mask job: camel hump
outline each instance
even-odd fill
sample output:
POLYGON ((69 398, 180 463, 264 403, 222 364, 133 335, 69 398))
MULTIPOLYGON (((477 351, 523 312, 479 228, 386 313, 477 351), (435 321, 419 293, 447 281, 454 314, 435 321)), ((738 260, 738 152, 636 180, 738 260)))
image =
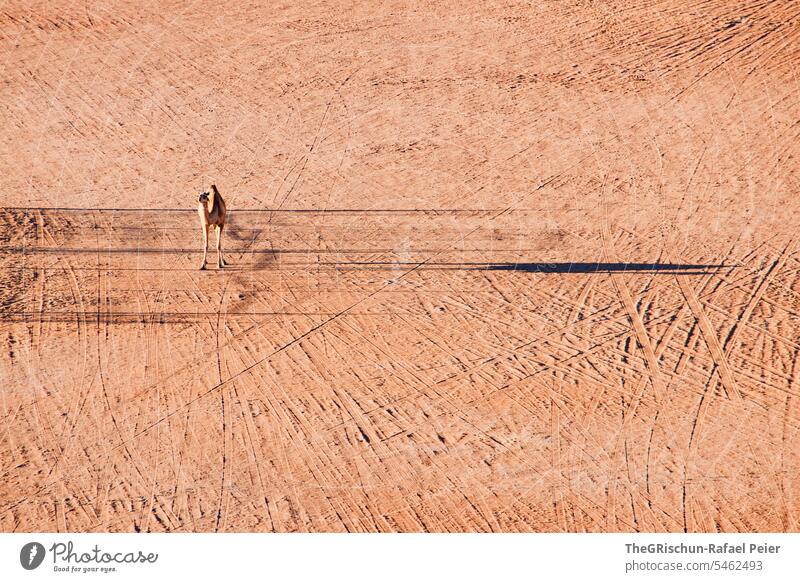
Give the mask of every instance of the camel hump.
POLYGON ((212 184, 209 189, 210 191, 209 193, 210 195, 207 201, 207 205, 209 214, 211 214, 218 209, 219 203, 217 199, 219 195, 219 193, 215 184, 212 184))
POLYGON ((224 199, 217 188, 215 184, 212 184, 210 189, 211 191, 213 202, 213 210, 223 215, 225 214, 226 210, 226 205, 224 199))

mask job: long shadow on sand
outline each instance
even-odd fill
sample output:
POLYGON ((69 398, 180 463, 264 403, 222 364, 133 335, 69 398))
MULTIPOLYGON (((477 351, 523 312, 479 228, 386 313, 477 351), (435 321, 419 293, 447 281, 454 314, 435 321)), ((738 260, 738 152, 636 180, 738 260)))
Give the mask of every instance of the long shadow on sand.
MULTIPOLYGON (((357 270, 380 269, 417 266, 421 270, 484 271, 506 271, 524 273, 557 274, 629 273, 655 273, 693 275, 710 274, 715 273, 724 268, 731 268, 731 265, 717 264, 650 263, 639 263, 569 262, 374 262, 349 262, 320 262, 313 265, 357 270)), ((306 263, 293 263, 297 265, 306 263)))
POLYGON ((529 273, 558 273, 567 274, 641 272, 660 272, 692 274, 700 274, 714 272, 727 266, 723 264, 690 264, 668 263, 639 263, 567 262, 561 263, 555 262, 538 262, 534 263, 490 263, 478 268, 482 270, 499 271, 519 271, 529 273))

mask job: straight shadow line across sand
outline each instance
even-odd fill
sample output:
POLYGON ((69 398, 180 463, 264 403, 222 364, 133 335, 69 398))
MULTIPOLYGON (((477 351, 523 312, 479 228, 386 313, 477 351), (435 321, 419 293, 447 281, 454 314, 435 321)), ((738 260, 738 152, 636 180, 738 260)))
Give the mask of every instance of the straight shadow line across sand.
MULTIPOLYGON (((230 214, 261 214, 265 213, 288 214, 414 214, 492 214, 506 210, 502 208, 323 208, 236 208, 230 214)), ((0 207, 0 212, 5 211, 28 213, 28 212, 80 213, 169 213, 196 214, 196 208, 114 208, 107 207, 101 208, 58 207, 0 207)), ((549 206, 539 208, 519 208, 509 211, 517 213, 538 212, 553 212, 549 206)), ((581 209, 590 209, 590 207, 573 207, 566 210, 581 209)))
POLYGON ((544 273, 598 273, 641 272, 666 272, 670 273, 687 271, 695 274, 699 272, 708 273, 727 267, 723 264, 684 264, 680 263, 604 262, 535 262, 533 263, 504 263, 487 265, 484 270, 499 271, 514 271, 544 273))
MULTIPOLYGON (((598 272, 681 271, 714 270, 733 267, 725 264, 711 264, 619 262, 432 262, 425 265, 425 270, 467 270, 512 271, 543 273, 594 273, 598 272)), ((196 254, 202 252, 195 248, 186 248, 120 247, 114 248, 92 247, 79 248, 71 247, 8 247, 0 249, 0 253, 51 254, 87 254, 91 255, 116 254, 196 254)), ((288 254, 309 254, 313 255, 334 254, 360 254, 393 253, 394 249, 387 248, 361 249, 314 249, 308 248, 286 249, 257 249, 225 248, 226 253, 239 253, 243 255, 272 255, 276 257, 288 254)), ((293 262, 281 261, 282 265, 348 267, 369 267, 380 268, 416 265, 416 261, 297 261, 293 262)), ((468 252, 481 252, 490 249, 452 249, 451 253, 468 252)), ((511 252, 518 249, 491 249, 500 252, 511 252)), ((415 252, 425 252, 422 248, 415 252)))
MULTIPOLYGON (((717 264, 650 263, 636 262, 514 262, 440 262, 436 263, 428 263, 420 270, 485 271, 503 271, 523 273, 554 274, 632 273, 694 274, 694 275, 715 273, 724 268, 733 268, 733 265, 717 264)), ((416 264, 412 262, 303 262, 305 263, 283 261, 280 265, 306 265, 310 267, 334 267, 345 270, 396 268, 416 264)))
MULTIPOLYGON (((39 311, 0 311, 0 323, 70 323, 79 326, 86 323, 93 324, 185 324, 214 322, 219 316, 219 312, 199 311, 167 311, 150 313, 131 311, 108 312, 104 311, 57 311, 53 310, 39 311)), ((331 311, 245 311, 241 312, 229 311, 224 314, 226 319, 237 319, 254 320, 272 318, 282 319, 289 317, 329 317, 336 313, 331 311)), ((361 316, 385 317, 397 314, 408 315, 404 312, 394 312, 383 311, 352 313, 352 315, 361 316)))
MULTIPOLYGON (((713 274, 723 269, 732 269, 737 265, 712 264, 622 262, 428 262, 419 270, 434 271, 491 271, 527 274, 589 274, 640 273, 686 275, 700 275, 713 274)), ((392 270, 418 264, 414 262, 401 261, 290 261, 277 258, 283 253, 316 254, 315 251, 289 251, 251 250, 244 253, 252 255, 274 255, 274 261, 251 263, 232 262, 223 272, 251 271, 260 270, 327 269, 343 271, 392 270)), ((77 267, 72 270, 97 270, 112 271, 116 270, 153 271, 195 271, 195 268, 121 267, 108 265, 93 267, 77 267)), ((136 252, 122 249, 107 250, 89 249, 69 250, 65 249, 48 249, 47 252, 62 253, 76 252, 92 254, 136 252)), ((188 249, 141 249, 147 253, 164 252, 168 254, 190 254, 196 252, 188 249)), ((236 249, 228 249, 227 253, 236 253, 236 249)), ((57 271, 57 266, 48 268, 57 271)))

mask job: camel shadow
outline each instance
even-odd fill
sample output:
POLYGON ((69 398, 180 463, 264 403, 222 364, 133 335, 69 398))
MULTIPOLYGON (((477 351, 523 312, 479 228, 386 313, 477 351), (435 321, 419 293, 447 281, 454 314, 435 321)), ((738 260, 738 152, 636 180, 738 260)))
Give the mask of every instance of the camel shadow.
POLYGON ((338 269, 365 270, 378 270, 390 268, 411 268, 422 270, 465 271, 503 271, 519 273, 544 274, 570 274, 653 273, 685 275, 713 274, 724 268, 731 268, 731 265, 719 264, 655 263, 593 262, 418 262, 378 262, 374 261, 364 262, 349 261, 347 262, 325 262, 320 264, 338 269))
POLYGON ((530 263, 488 263, 479 265, 477 270, 502 271, 515 271, 529 273, 581 274, 600 273, 641 273, 656 272, 676 274, 703 274, 712 273, 727 266, 723 264, 696 264, 674 263, 648 263, 600 262, 534 262, 530 263))
POLYGON ((238 228, 235 222, 231 224, 226 225, 226 234, 232 239, 238 242, 240 248, 232 249, 229 252, 233 254, 238 254, 237 266, 233 270, 261 270, 265 269, 275 260, 276 252, 274 248, 264 249, 257 249, 253 246, 260 240, 263 230, 261 229, 243 231, 238 228), (244 261, 244 257, 249 257, 251 261, 244 261))

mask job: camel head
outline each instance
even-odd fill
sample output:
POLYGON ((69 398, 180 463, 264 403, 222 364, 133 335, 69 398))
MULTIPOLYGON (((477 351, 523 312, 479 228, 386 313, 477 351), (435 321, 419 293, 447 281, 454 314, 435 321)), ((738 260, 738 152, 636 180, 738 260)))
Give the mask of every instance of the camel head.
POLYGON ((217 196, 218 192, 217 188, 215 184, 211 184, 209 188, 202 190, 198 198, 198 202, 207 202, 212 195, 217 196))

